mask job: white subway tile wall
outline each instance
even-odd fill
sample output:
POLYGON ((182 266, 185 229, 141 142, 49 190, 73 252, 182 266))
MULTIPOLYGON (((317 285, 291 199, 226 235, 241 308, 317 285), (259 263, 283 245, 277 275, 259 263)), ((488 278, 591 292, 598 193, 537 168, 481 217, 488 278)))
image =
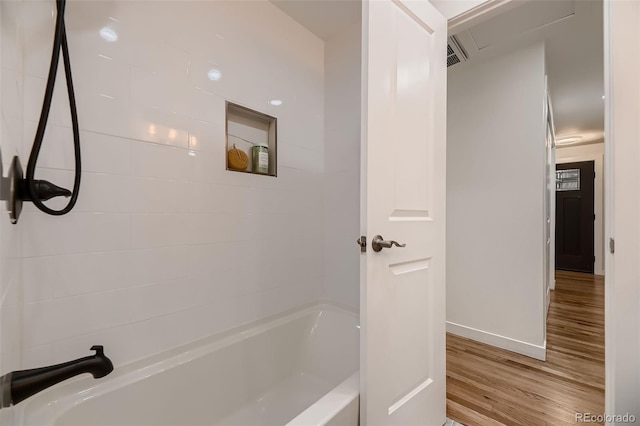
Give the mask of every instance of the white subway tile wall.
MULTIPOLYGON (((2 370, 14 364, 26 369, 87 355, 92 344, 105 344, 105 351, 117 365, 277 312, 320 299, 324 294, 324 218, 324 43, 267 1, 242 2, 138 2, 120 1, 68 2, 66 20, 81 132, 83 167, 81 194, 75 211, 64 217, 48 217, 27 204, 17 227, 4 218, 0 223, 2 242, 2 370), (278 178, 225 171, 225 99, 278 117, 278 178), (271 99, 282 99, 282 106, 270 105, 271 99), (6 325, 18 330, 5 332, 6 325)), ((5 165, 15 151, 26 162, 40 110, 51 48, 54 1, 2 2, 2 148, 5 165)), ((36 176, 69 188, 73 184, 73 150, 63 72, 59 72, 53 109, 36 176)), ((54 200, 50 205, 61 208, 67 200, 54 200)))
MULTIPOLYGON (((0 144, 2 148, 2 168, 7 171, 13 155, 22 152, 23 112, 23 58, 22 49, 23 37, 20 25, 22 10, 21 2, 0 2, 0 9, 0 137, 0 144)), ((0 375, 21 367, 22 349, 22 312, 21 269, 22 237, 21 230, 11 225, 5 207, 5 202, 0 203, 0 214, 3 219, 0 223, 0 375)), ((0 413, 0 424, 12 424, 11 410, 3 409, 0 413)))

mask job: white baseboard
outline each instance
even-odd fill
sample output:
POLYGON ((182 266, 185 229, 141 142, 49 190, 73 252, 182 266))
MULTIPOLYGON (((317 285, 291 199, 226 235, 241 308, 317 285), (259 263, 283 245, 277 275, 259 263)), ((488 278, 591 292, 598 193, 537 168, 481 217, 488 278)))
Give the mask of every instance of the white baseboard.
POLYGON ((546 361, 546 342, 541 346, 521 341, 481 330, 447 321, 446 325, 448 333, 491 345, 540 360, 546 361))

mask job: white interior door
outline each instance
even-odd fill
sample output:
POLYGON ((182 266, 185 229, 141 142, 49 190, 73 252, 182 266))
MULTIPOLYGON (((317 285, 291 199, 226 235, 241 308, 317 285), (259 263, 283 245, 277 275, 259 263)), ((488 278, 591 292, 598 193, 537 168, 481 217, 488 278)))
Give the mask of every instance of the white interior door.
MULTIPOLYGON (((547 88, 546 102, 547 104, 547 163, 548 167, 547 180, 547 193, 549 198, 548 225, 549 240, 548 244, 549 248, 548 261, 548 287, 551 291, 555 289, 555 237, 556 199, 556 158, 555 131, 553 119, 553 112, 549 93, 547 88)), ((550 296, 548 293, 547 306, 550 302, 550 296)))
MULTIPOLYGON (((546 329, 546 322, 550 300, 550 294, 552 278, 552 272, 551 268, 552 262, 551 256, 556 253, 552 250, 551 241, 552 243, 551 230, 552 225, 551 220, 552 211, 551 200, 555 195, 555 171, 553 177, 551 173, 552 167, 555 169, 555 165, 551 164, 552 153, 551 120, 549 109, 548 91, 545 108, 545 113, 547 120, 546 124, 545 145, 545 167, 544 198, 543 202, 544 206, 544 219, 545 217, 543 242, 544 252, 544 313, 545 331, 546 329)), ((546 81, 548 77, 545 77, 545 86, 547 85, 546 81)), ((546 338, 546 330, 545 332, 545 340, 546 338)))
POLYGON ((442 425, 446 419, 445 312, 445 208, 446 54, 447 22, 427 0, 375 0, 363 2, 363 75, 362 230, 367 239, 367 251, 362 257, 361 310, 361 424, 369 426, 382 425, 442 425), (406 247, 385 248, 376 253, 372 248, 372 239, 379 234, 386 240, 395 240, 406 247))

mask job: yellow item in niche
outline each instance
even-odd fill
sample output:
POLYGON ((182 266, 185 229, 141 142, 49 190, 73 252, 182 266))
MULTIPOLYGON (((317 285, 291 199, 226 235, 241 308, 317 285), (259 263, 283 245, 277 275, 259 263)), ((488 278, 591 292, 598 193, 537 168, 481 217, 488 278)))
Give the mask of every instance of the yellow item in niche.
POLYGON ((248 156, 245 152, 237 148, 234 143, 232 150, 231 148, 228 152, 228 164, 230 169, 237 170, 245 170, 248 166, 249 161, 248 156))

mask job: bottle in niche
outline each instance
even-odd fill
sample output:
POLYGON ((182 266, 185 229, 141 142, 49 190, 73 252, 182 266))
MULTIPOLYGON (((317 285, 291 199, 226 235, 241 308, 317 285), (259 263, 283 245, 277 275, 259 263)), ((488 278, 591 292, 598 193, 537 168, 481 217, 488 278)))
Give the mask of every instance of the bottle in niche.
POLYGON ((269 150, 268 145, 264 144, 257 144, 252 147, 252 171, 256 173, 268 174, 269 170, 269 150))

